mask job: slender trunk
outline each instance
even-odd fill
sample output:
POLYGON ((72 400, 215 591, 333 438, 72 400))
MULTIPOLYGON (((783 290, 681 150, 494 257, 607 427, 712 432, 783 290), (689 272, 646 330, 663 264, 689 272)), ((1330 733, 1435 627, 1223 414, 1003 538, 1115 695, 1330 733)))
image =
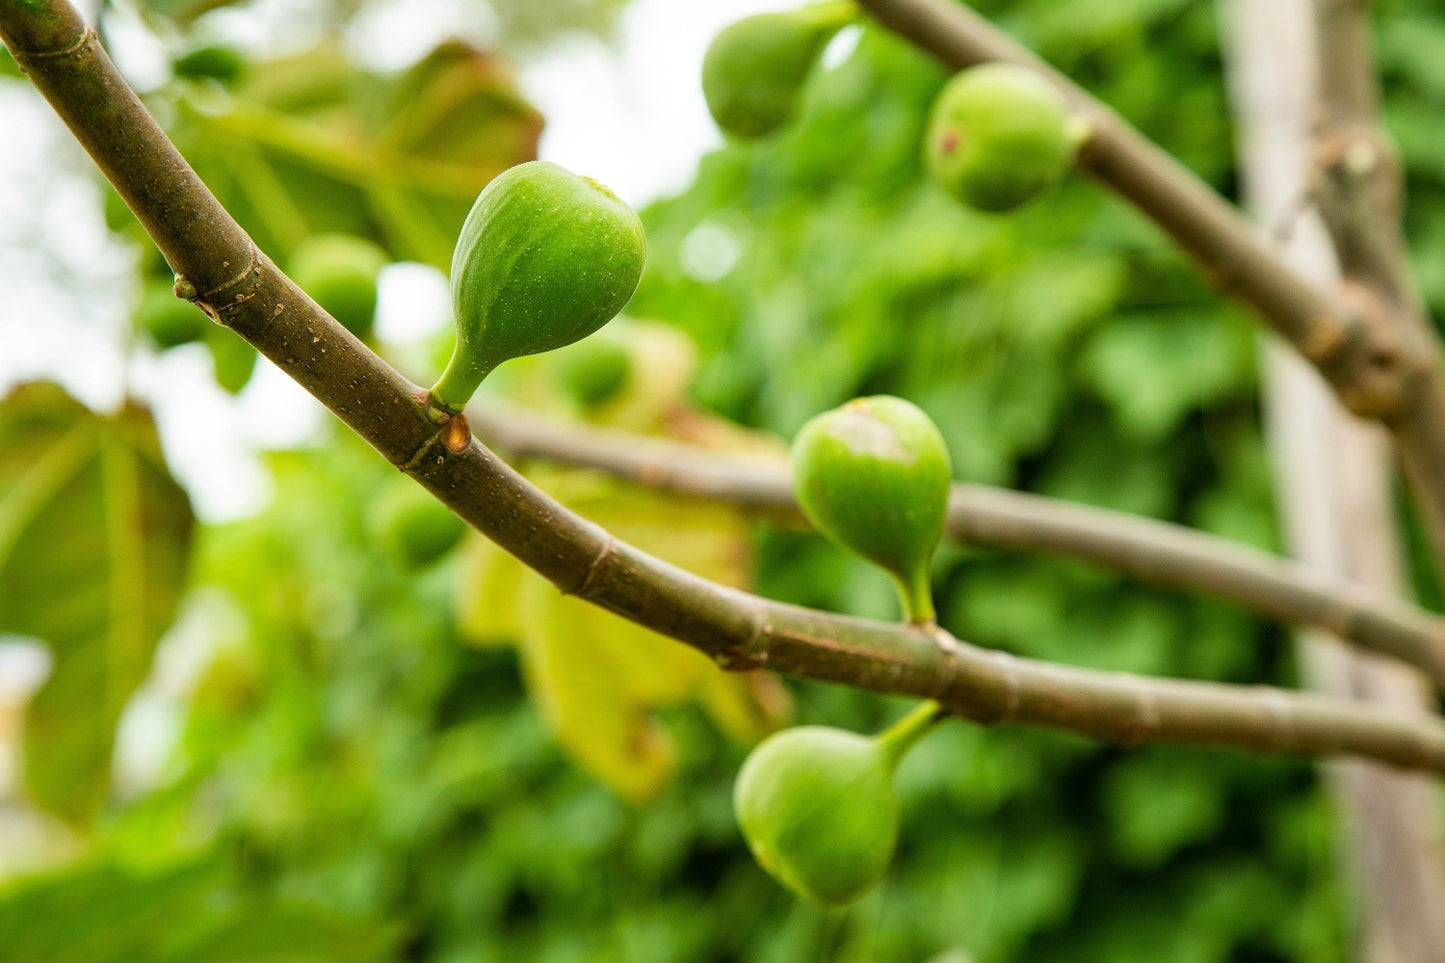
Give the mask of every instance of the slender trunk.
MULTIPOLYGON (((1279 480, 1279 502, 1290 550, 1304 562, 1392 593, 1401 592, 1401 544, 1394 520, 1389 441, 1379 428, 1348 416, 1313 369, 1276 340, 1264 350, 1266 424, 1279 480)), ((1281 233, 1283 253, 1296 270, 1323 285, 1339 286, 1339 261, 1324 222, 1302 202, 1308 194, 1319 73, 1312 0, 1226 0, 1227 50, 1248 202, 1261 221, 1281 233)), ((1432 782, 1360 761, 1330 762, 1327 775, 1343 821, 1341 864, 1349 868, 1357 915, 1357 958, 1370 963, 1439 963, 1445 959, 1445 867, 1434 810, 1437 800, 1432 782)), ((1323 691, 1387 705, 1402 712, 1428 712, 1428 694, 1416 672, 1349 650, 1333 636, 1313 630, 1300 633, 1300 662, 1308 684, 1323 691)))

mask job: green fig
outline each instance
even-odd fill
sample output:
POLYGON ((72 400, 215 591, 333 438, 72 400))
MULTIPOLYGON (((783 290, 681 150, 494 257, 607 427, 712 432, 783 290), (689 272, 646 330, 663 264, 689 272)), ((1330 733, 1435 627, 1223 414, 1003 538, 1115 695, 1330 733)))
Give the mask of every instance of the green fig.
POLYGON ((932 174, 949 192, 974 209, 996 213, 1018 208, 1061 180, 1071 166, 1085 128, 1080 118, 1071 118, 1066 98, 1045 79, 1027 68, 1007 63, 989 63, 964 70, 947 83, 934 103, 927 135, 927 157, 932 174))
POLYGON ((175 58, 172 63, 172 72, 178 77, 195 80, 214 80, 227 85, 235 83, 246 69, 245 55, 237 47, 222 43, 208 43, 190 48, 175 58))
POLYGON ((815 4, 791 11, 759 14, 743 18, 720 31, 707 49, 702 68, 702 86, 708 109, 718 126, 726 132, 743 139, 761 138, 781 128, 793 115, 803 86, 818 56, 837 31, 857 18, 856 6, 851 2, 815 4))
POLYGON ((259 356, 255 348, 235 333, 219 325, 207 329, 206 342, 212 353, 214 376, 218 385, 232 395, 238 394, 249 382, 254 372, 259 356))
POLYGON ((514 166, 491 181, 478 197, 460 232, 451 267, 451 288, 457 340, 449 365, 431 392, 432 403, 448 413, 460 412, 487 373, 508 359, 557 349, 593 333, 622 310, 639 284, 646 254, 646 238, 639 216, 604 186, 549 162, 533 161, 514 166))
POLYGON ((627 385, 632 369, 631 351, 621 338, 609 335, 609 330, 603 330, 559 351, 556 356, 558 379, 564 390, 581 409, 596 408, 617 397, 627 385))
POLYGON ((373 331, 379 274, 389 261, 387 253, 367 239, 345 234, 321 234, 308 237, 297 246, 290 258, 287 272, 292 280, 347 329, 359 338, 367 339, 373 331))
POLYGON ((951 469, 947 449, 940 433, 925 413, 905 400, 887 395, 856 399, 812 419, 797 434, 791 454, 794 489, 805 514, 821 532, 847 548, 885 568, 896 578, 908 619, 918 624, 934 620, 929 574, 932 557, 943 531, 951 482, 951 469))
POLYGON ((147 282, 134 317, 135 327, 144 332, 159 348, 166 349, 197 341, 204 337, 211 325, 205 314, 193 304, 176 296, 172 287, 161 282, 153 283, 147 282))
POLYGON ((734 809, 740 828, 756 860, 770 875, 802 897, 828 905, 843 905, 861 898, 885 875, 895 849, 899 828, 899 804, 892 780, 897 766, 910 747, 941 718, 936 704, 926 703, 880 736, 872 738, 829 727, 807 726, 785 730, 767 738, 752 751, 740 771, 734 787, 734 809))
POLYGON ((448 553, 461 539, 466 529, 465 523, 447 507, 418 485, 408 480, 402 480, 388 487, 370 507, 367 516, 367 530, 386 556, 402 571, 415 572, 431 566, 448 553))

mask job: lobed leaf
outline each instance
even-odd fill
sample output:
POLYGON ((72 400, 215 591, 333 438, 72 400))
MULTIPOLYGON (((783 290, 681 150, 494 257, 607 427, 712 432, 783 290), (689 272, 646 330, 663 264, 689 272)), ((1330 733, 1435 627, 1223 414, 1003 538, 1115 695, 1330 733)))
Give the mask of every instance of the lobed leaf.
POLYGON ((26 788, 39 805, 71 821, 87 821, 99 808, 107 793, 115 725, 128 699, 147 674, 157 642, 173 618, 184 585, 194 519, 186 493, 168 472, 151 415, 133 403, 111 417, 93 413, 53 384, 39 383, 20 387, 0 403, 0 631, 32 636, 50 646, 55 668, 30 705, 24 731, 26 788))

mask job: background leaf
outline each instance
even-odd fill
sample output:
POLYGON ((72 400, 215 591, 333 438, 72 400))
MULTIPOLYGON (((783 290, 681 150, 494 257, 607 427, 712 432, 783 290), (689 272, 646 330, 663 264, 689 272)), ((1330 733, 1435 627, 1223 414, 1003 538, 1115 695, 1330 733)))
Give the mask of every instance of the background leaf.
POLYGON ((519 94, 510 68, 502 58, 456 41, 447 41, 400 75, 382 75, 358 67, 336 47, 326 46, 252 66, 244 80, 229 93, 209 87, 184 94, 170 132, 205 181, 262 247, 282 262, 307 235, 347 232, 377 241, 398 260, 416 260, 447 268, 458 230, 477 194, 494 175, 535 156, 542 118, 519 94))
POLYGON ((25 783, 37 803, 71 820, 86 820, 98 810, 107 792, 114 727, 127 700, 148 672, 157 640, 173 619, 184 584, 193 520, 188 498, 167 470, 150 414, 134 404, 109 417, 93 414, 54 385, 34 384, 18 389, 0 403, 0 631, 32 636, 46 643, 54 658, 52 673, 29 707, 25 728, 25 783))
POLYGON ((366 962, 391 959, 402 934, 400 927, 355 920, 297 902, 270 901, 236 890, 213 859, 144 871, 108 864, 84 864, 0 891, 0 941, 6 959, 55 963, 124 963, 143 959, 149 963, 184 963, 198 959, 217 963, 314 963, 344 959, 366 962))

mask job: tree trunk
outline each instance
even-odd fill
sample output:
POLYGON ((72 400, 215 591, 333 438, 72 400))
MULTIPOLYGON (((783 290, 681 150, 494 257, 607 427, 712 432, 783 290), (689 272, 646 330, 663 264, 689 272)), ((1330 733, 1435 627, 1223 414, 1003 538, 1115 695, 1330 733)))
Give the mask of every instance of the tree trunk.
MULTIPOLYGON (((1279 482, 1278 496, 1288 547, 1297 557, 1324 570, 1397 594, 1402 590, 1400 539, 1394 521, 1391 446, 1381 429, 1348 416, 1313 369, 1276 340, 1264 348, 1266 424, 1279 482)), ((1308 203, 1319 75, 1313 4, 1308 0, 1226 0, 1226 46, 1247 199, 1260 221, 1282 235, 1282 253, 1299 272, 1323 284, 1339 287, 1339 262, 1325 224, 1308 203)), ((1437 792, 1429 779, 1354 760, 1329 763, 1327 771, 1342 823, 1341 863, 1351 875, 1349 887, 1357 914, 1357 959, 1371 963, 1439 963, 1445 959, 1445 862, 1436 815, 1437 792)), ((1402 712, 1429 712, 1428 692, 1418 674, 1388 661, 1350 651, 1331 635, 1310 630, 1300 634, 1300 663, 1311 688, 1377 703, 1402 712)))

